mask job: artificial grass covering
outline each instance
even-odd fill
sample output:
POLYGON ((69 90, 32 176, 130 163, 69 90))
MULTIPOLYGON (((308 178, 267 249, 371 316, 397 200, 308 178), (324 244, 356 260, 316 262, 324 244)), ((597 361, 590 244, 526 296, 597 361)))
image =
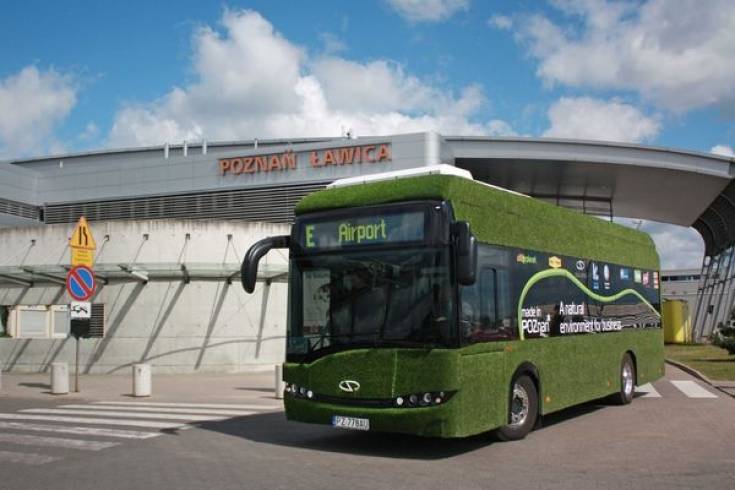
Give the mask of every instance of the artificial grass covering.
POLYGON ((371 430, 408 433, 438 437, 462 437, 487 431, 507 423, 508 395, 513 375, 522 363, 531 361, 537 368, 541 382, 540 399, 542 413, 546 414, 589 400, 615 393, 620 389, 620 364, 625 351, 633 352, 637 365, 638 385, 653 381, 663 374, 663 345, 661 328, 627 330, 613 333, 579 335, 520 341, 482 343, 459 349, 364 349, 347 351, 319 359, 309 364, 285 363, 284 380, 312 390, 317 394, 352 398, 388 399, 413 393, 457 390, 456 395, 443 405, 424 408, 371 408, 330 404, 286 396, 285 403, 287 417, 292 420, 330 425, 333 415, 369 418, 371 430), (361 385, 360 392, 347 394, 339 390, 338 383, 343 379, 357 380, 361 385))
MULTIPOLYGON (((631 351, 636 359, 639 385, 663 376, 663 341, 661 328, 648 328, 598 334, 587 334, 515 341, 481 343, 458 349, 363 349, 347 351, 321 358, 309 364, 285 363, 284 381, 309 388, 319 395, 368 399, 389 399, 413 393, 457 390, 457 394, 442 406, 419 408, 370 408, 332 404, 287 396, 285 402, 287 417, 292 420, 330 425, 333 415, 369 418, 371 430, 445 437, 460 437, 480 433, 506 424, 511 381, 519 366, 530 361, 539 371, 541 412, 546 414, 589 400, 615 393, 620 389, 620 364, 625 351, 631 351), (338 389, 339 382, 346 379, 359 381, 360 392, 347 394, 338 389)), ((645 269, 658 270, 659 260, 650 236, 637 231, 536 200, 455 176, 432 175, 324 190, 304 197, 295 208, 298 215, 324 210, 418 200, 445 200, 451 203, 456 219, 469 222, 474 234, 481 242, 553 254, 572 256, 645 269)))
POLYGON ((475 236, 482 242, 550 253, 574 256, 646 269, 659 269, 659 259, 652 241, 647 234, 550 204, 460 177, 443 175, 428 175, 324 190, 305 196, 296 207, 296 215, 315 211, 404 201, 434 199, 446 200, 451 203, 457 220, 468 221, 475 236))

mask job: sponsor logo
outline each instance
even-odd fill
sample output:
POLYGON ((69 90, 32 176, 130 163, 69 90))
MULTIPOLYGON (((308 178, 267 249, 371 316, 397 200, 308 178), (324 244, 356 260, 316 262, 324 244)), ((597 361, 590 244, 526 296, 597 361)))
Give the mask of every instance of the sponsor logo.
POLYGON ((360 388, 360 383, 356 381, 352 380, 343 380, 339 382, 338 386, 342 391, 350 393, 357 392, 360 388))
POLYGON ((600 290, 600 284, 599 269, 598 265, 592 261, 591 265, 592 271, 592 288, 596 290, 600 290))
POLYGON ((641 271, 636 269, 635 271, 634 269, 634 282, 637 283, 641 283, 642 279, 641 271))
POLYGON ((630 280, 630 270, 626 268, 621 268, 620 271, 620 279, 625 281, 630 280))
POLYGON ((611 285, 610 280, 610 268, 608 264, 604 264, 603 269, 603 275, 604 281, 603 285, 606 290, 610 289, 611 285))
POLYGON ((534 256, 527 255, 522 253, 519 253, 516 258, 516 262, 523 264, 536 264, 538 259, 534 256))
POLYGON ((659 273, 656 271, 654 271, 653 274, 653 286, 655 289, 659 289, 659 273))
POLYGON ((649 286, 649 272, 643 272, 642 277, 642 284, 645 286, 649 286))
POLYGON ((578 260, 576 263, 576 269, 579 271, 584 271, 586 267, 586 265, 584 261, 582 260, 578 260))
POLYGON ((562 262, 560 258, 555 256, 551 256, 548 260, 548 263, 551 268, 558 268, 562 267, 562 262))

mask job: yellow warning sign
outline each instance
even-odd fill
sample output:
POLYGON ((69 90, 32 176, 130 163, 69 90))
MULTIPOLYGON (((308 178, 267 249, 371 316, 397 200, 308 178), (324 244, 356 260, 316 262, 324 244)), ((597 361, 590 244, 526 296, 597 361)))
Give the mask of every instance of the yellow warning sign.
POLYGON ((94 251, 86 249, 78 248, 71 248, 71 263, 72 267, 79 266, 93 267, 94 259, 94 251))
POLYGON ((96 243, 93 237, 90 229, 85 217, 82 216, 74 230, 71 238, 69 244, 72 249, 82 249, 91 251, 96 250, 96 243))

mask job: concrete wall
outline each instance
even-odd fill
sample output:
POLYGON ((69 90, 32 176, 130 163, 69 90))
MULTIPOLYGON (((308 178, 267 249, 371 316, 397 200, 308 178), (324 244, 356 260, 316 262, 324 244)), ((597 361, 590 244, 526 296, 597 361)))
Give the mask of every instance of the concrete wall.
MULTIPOLYGON (((149 361, 157 373, 205 372, 234 372, 268 367, 281 362, 284 356, 287 289, 286 284, 258 285, 254 295, 246 295, 238 280, 228 286, 224 281, 192 281, 188 284, 176 279, 172 281, 114 282, 99 289, 93 302, 106 304, 106 336, 102 339, 82 339, 81 344, 82 373, 128 373, 130 364, 149 361)), ((263 237, 288 233, 289 226, 258 223, 183 221, 100 222, 91 224, 98 245, 97 264, 162 263, 238 263, 250 245, 263 237)), ((73 227, 65 224, 30 228, 0 229, 0 266, 19 265, 69 264, 69 252, 67 242, 73 227)), ((75 339, 24 339, 2 338, 0 342, 0 366, 4 371, 31 372, 47 370, 51 362, 66 361, 73 365, 75 339)), ((0 287, 0 305, 35 305, 66 304, 70 301, 62 286, 25 287, 0 287)), ((286 263, 285 253, 271 252, 264 261, 286 263)))

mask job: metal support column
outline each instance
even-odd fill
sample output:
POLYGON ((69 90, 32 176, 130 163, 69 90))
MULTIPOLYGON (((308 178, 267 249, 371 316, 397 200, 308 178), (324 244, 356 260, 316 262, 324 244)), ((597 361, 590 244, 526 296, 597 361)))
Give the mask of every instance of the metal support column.
POLYGON ((708 279, 708 283, 703 294, 704 298, 703 313, 701 318, 699 335, 701 340, 707 336, 708 325, 711 320, 711 312, 713 292, 714 286, 719 276, 719 274, 723 260, 723 255, 721 254, 716 255, 714 264, 710 271, 710 276, 708 279))
POLYGON ((714 256, 704 256, 703 261, 702 270, 700 276, 700 283, 698 290, 697 304, 692 321, 693 328, 692 337, 693 341, 698 341, 700 336, 699 332, 700 316, 704 303, 705 292, 709 278, 713 262, 714 262, 715 258, 714 256))
POLYGON ((735 247, 730 247, 723 253, 727 258, 727 263, 724 274, 721 274, 717 281, 715 282, 713 290, 713 298, 716 303, 716 305, 712 319, 713 328, 720 322, 720 314, 722 307, 724 296, 724 291, 729 280, 732 268, 735 250, 735 247))

